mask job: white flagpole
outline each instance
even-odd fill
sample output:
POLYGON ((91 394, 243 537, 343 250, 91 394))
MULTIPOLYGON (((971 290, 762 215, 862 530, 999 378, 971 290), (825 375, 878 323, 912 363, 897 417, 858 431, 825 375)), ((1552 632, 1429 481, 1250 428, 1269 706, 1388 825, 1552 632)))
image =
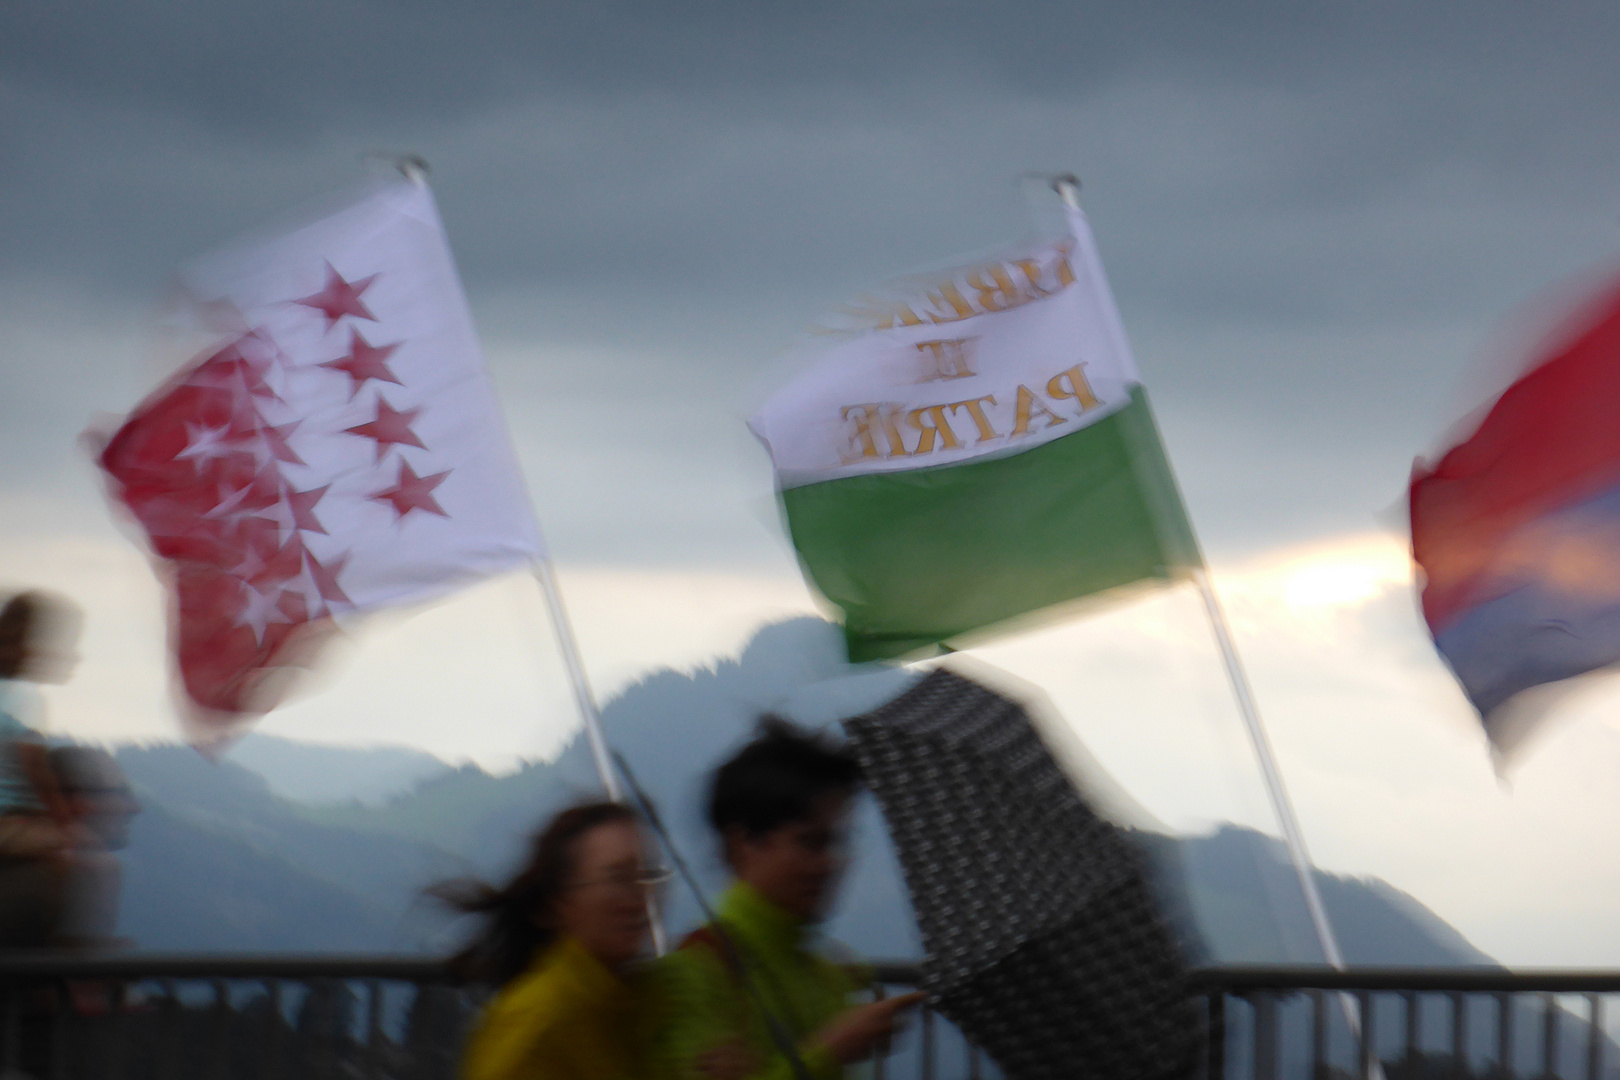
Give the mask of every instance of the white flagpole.
MULTIPOLYGON (((587 675, 549 555, 542 539, 541 554, 533 563, 533 571, 544 595, 554 631, 574 693, 596 769, 608 797, 615 802, 624 802, 623 793, 615 774, 601 725, 599 709, 587 675)), ((649 892, 646 902, 654 950, 659 957, 667 953, 667 938, 658 897, 649 892)))
MULTIPOLYGON (((596 770, 606 792, 612 801, 622 801, 620 788, 615 777, 600 724, 599 710, 585 671, 573 630, 556 579, 548 551, 542 538, 539 544, 541 554, 534 560, 533 571, 542 591, 591 750, 596 770)), ((416 155, 406 155, 394 159, 393 164, 406 179, 420 187, 426 187, 427 163, 416 155)), ((541 536, 540 524, 536 519, 536 535, 541 536)))
MULTIPOLYGON (((598 776, 609 799, 615 802, 623 802, 623 792, 617 780, 601 725, 600 711, 585 668, 549 554, 536 515, 536 534, 541 537, 539 545, 540 553, 533 561, 532 570, 543 595, 561 656, 571 685, 598 776)), ((666 937, 656 896, 648 895, 647 904, 655 952, 661 956, 666 952, 666 937)), ((426 185, 427 164, 420 157, 406 156, 395 159, 394 165, 411 183, 426 185)))
MULTIPOLYGON (((1287 849, 1318 941, 1327 962, 1337 970, 1345 967, 1337 940, 1315 883, 1310 859, 1299 822, 1286 788, 1223 612, 1200 556, 1200 566, 1191 573, 1220 651, 1229 682, 1258 761, 1270 801, 1283 832, 1287 849)), ((1051 179, 1052 186, 1068 208, 1079 212, 1078 181, 1072 176, 1058 176, 1051 179)))
POLYGON ((599 709, 580 655, 576 638, 548 554, 542 554, 533 562, 533 571, 544 596, 558 646, 575 696, 576 706, 581 717, 596 769, 608 797, 615 802, 622 801, 622 791, 616 779, 601 726, 599 709))
POLYGON ((1283 829, 1286 845, 1306 903, 1314 929, 1325 958, 1332 967, 1343 970, 1345 964, 1314 878, 1311 861, 1304 842, 1303 833, 1275 759, 1268 735, 1263 725, 1223 610, 1204 567, 1199 565, 1191 574, 1202 601, 1223 660, 1230 684, 1259 763, 1270 800, 1283 829))
MULTIPOLYGON (((1336 937, 1314 879, 1313 868, 1300 825, 1282 777, 1224 613, 1202 561, 1202 553, 1194 539, 1195 550, 1199 550, 1199 564, 1191 575, 1208 617, 1244 726, 1255 752, 1273 810, 1284 834, 1285 844, 1320 947, 1328 964, 1339 971, 1346 968, 1336 937)), ((1051 178, 1051 185, 1068 208, 1080 212, 1077 177, 1065 175, 1051 178)), ((1359 1041, 1363 1036, 1359 1004, 1350 993, 1340 993, 1340 1006, 1353 1036, 1359 1041)), ((1385 1075, 1374 1048, 1366 1080, 1384 1080, 1385 1075)), ((1189 533, 1193 526, 1187 518, 1189 533)))

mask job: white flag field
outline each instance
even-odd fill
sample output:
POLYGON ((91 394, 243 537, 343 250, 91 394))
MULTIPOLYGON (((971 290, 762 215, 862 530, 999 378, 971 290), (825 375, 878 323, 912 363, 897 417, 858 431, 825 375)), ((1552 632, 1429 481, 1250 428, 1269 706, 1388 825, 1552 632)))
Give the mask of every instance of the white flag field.
POLYGON ((276 703, 286 667, 303 662, 321 633, 370 609, 431 599, 478 578, 527 565, 542 554, 536 521, 485 366, 433 196, 425 184, 401 180, 378 187, 343 209, 282 235, 248 242, 192 262, 179 275, 186 301, 220 340, 144 402, 107 441, 100 457, 115 497, 141 524, 161 573, 171 587, 171 636, 195 737, 215 738, 276 703))
POLYGON ((1080 597, 1138 581, 1173 579, 1200 560, 1085 217, 1075 209, 1069 216, 1071 235, 933 274, 901 278, 848 303, 823 322, 825 330, 787 357, 801 373, 769 399, 749 424, 772 455, 787 523, 808 578, 841 613, 853 660, 890 659, 960 641, 965 635, 1080 597))

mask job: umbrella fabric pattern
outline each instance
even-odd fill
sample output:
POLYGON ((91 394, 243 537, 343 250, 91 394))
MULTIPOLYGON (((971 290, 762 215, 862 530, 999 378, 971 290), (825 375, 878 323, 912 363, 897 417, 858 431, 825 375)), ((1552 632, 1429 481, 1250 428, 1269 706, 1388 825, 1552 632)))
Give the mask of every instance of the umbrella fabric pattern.
POLYGON ((843 722, 895 841, 927 954, 922 979, 942 1013, 996 1060, 1010 1080, 1054 1077, 1147 1080, 1194 1075, 1203 1038, 1202 1013, 1186 984, 1184 962, 1150 888, 1141 859, 1125 831, 1096 815, 1054 759, 1021 705, 959 675, 940 668, 891 703, 843 722))

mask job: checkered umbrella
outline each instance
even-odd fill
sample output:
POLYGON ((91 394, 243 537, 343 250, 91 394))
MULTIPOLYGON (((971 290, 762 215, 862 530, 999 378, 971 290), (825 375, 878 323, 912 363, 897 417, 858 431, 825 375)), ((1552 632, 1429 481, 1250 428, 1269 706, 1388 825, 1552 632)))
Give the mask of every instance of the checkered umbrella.
POLYGON ((1095 813, 1056 763, 1021 705, 953 672, 939 668, 891 703, 843 723, 887 820, 904 871, 927 954, 922 979, 942 1012, 997 1061, 1010 1080, 1058 1077, 1092 1080, 1177 1080, 1194 1074, 1202 1041, 1202 1015, 1186 984, 1184 963, 1152 894, 1142 861, 1127 834, 1095 813))

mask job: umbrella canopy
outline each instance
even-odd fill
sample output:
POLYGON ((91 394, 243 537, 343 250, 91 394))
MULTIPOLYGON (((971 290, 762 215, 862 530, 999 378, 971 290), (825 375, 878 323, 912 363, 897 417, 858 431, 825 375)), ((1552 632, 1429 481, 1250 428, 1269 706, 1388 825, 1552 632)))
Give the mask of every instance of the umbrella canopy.
POLYGON ((1096 814, 1050 754, 1022 706, 958 674, 939 668, 886 706, 842 722, 884 813, 902 865, 927 954, 922 985, 937 998, 937 1008, 996 1060, 1010 1080, 1053 1077, 1145 1080, 1190 1076, 1196 1071, 1203 1030, 1201 1010, 1186 984, 1185 965, 1149 885, 1142 858, 1126 832, 1096 814))

